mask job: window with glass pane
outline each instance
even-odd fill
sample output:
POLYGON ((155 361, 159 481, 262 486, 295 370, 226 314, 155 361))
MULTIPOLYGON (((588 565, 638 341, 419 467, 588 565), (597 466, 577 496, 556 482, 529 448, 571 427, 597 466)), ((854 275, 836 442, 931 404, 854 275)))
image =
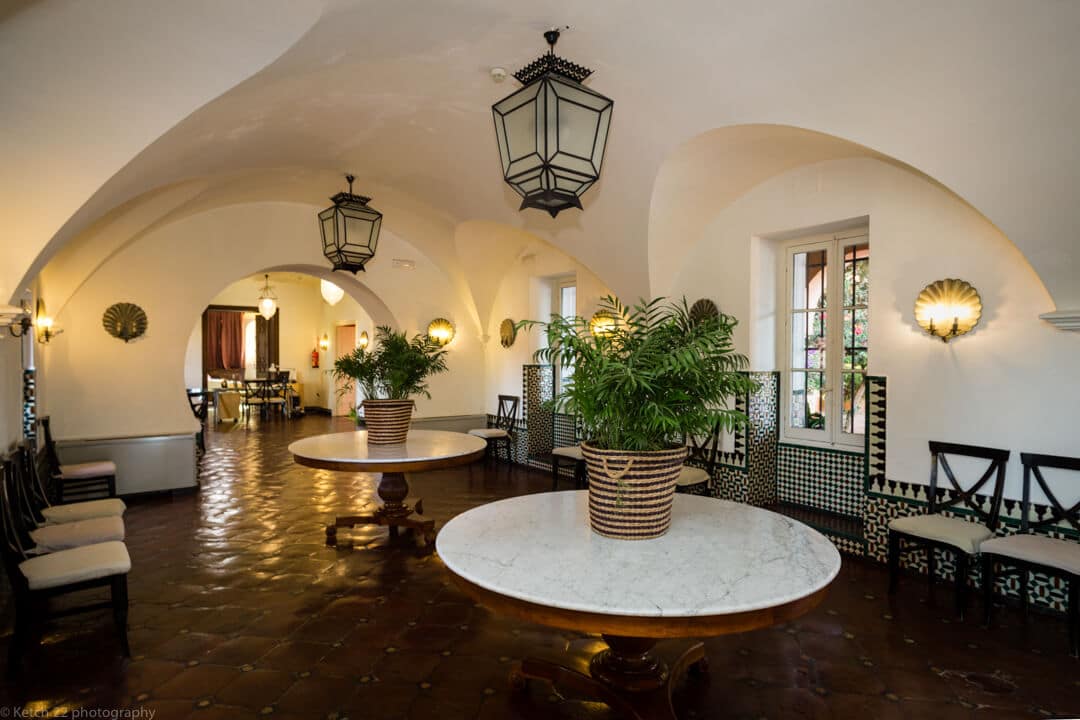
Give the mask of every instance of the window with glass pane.
MULTIPOLYGON (((558 288, 558 312, 564 318, 572 320, 577 315, 576 302, 576 286, 572 284, 561 284, 558 288)), ((558 386, 557 390, 563 388, 566 381, 573 377, 574 368, 572 363, 559 364, 558 368, 558 386)))
POLYGON ((858 445, 865 430, 865 381, 868 371, 869 343, 869 241, 864 231, 838 236, 817 236, 789 249, 787 267, 788 321, 784 336, 787 404, 786 432, 793 438, 819 442, 858 445))
POLYGON ((869 291, 869 245, 865 242, 843 246, 844 319, 843 326, 842 415, 842 432, 862 435, 865 431, 865 415, 866 407, 865 386, 869 341, 869 317, 868 313, 869 291))
POLYGON ((794 253, 792 265, 793 270, 791 326, 791 377, 791 404, 790 427, 806 429, 825 429, 827 412, 824 389, 826 385, 824 372, 827 367, 827 255, 825 250, 794 253))

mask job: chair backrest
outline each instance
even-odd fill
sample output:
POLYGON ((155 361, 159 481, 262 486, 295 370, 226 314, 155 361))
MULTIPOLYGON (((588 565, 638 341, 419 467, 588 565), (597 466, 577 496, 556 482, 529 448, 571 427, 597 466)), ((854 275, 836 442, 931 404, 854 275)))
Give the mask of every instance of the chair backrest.
POLYGON ((44 449, 48 461, 50 474, 59 474, 61 466, 51 431, 50 416, 43 416, 39 418, 39 423, 41 431, 39 435, 44 441, 44 449))
POLYGON ((205 420, 207 416, 208 407, 207 394, 201 390, 188 390, 187 393, 189 404, 196 419, 205 420))
POLYGON ((504 430, 508 432, 512 432, 516 424, 520 398, 516 396, 503 395, 499 395, 497 413, 494 427, 504 430))
POLYGON ((261 398, 263 393, 263 386, 259 381, 255 380, 245 379, 243 382, 243 388, 245 399, 257 398, 261 398))
POLYGON ((15 471, 14 484, 11 489, 12 493, 13 512, 26 528, 34 528, 44 523, 45 519, 41 512, 43 508, 48 506, 47 500, 43 501, 39 498, 39 485, 33 452, 28 444, 24 442, 12 457, 16 464, 15 471))
POLYGON ((721 423, 717 421, 710 432, 703 437, 689 436, 686 443, 689 451, 687 461, 702 464, 711 476, 715 468, 719 450, 721 427, 721 423))
MULTIPOLYGON (((1023 477, 1023 494, 1021 528, 1024 532, 1067 522, 1080 533, 1080 500, 1068 508, 1063 505, 1043 475, 1041 468, 1058 469, 1080 472, 1080 458, 1028 453, 1020 453, 1024 470, 1023 477), (1050 504, 1050 511, 1044 519, 1033 521, 1031 506, 1031 480, 1033 476, 1050 504)), ((1074 480, 1080 482, 1080 477, 1072 476, 1074 480)))
POLYGON ((1006 465, 1010 454, 1009 450, 934 441, 930 441, 931 467, 928 512, 932 514, 952 506, 966 505, 989 529, 997 528, 1004 485, 1006 465), (947 459, 947 455, 959 456, 989 460, 990 464, 980 478, 968 488, 963 487, 957 479, 947 459), (983 509, 976 498, 977 493, 987 485, 993 477, 993 487, 990 493, 991 505, 989 512, 983 509), (938 485, 939 467, 943 470, 950 484, 949 488, 939 489, 938 485), (953 496, 946 500, 946 491, 951 492, 953 496))
POLYGON ((0 483, 0 527, 0 551, 3 555, 9 578, 13 583, 23 576, 17 566, 27 558, 27 549, 32 546, 29 537, 17 519, 12 500, 14 486, 17 481, 16 477, 18 460, 14 455, 3 459, 3 477, 0 483))

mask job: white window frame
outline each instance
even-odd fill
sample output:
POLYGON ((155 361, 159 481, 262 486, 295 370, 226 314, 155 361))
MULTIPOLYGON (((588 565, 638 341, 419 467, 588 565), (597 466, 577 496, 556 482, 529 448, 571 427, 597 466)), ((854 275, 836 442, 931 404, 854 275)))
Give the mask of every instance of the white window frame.
MULTIPOLYGON (((781 326, 782 336, 776 344, 782 355, 778 366, 781 370, 781 384, 780 419, 781 441, 786 443, 852 451, 864 449, 865 434, 849 433, 842 430, 843 376, 843 292, 844 248, 870 241, 868 227, 863 227, 838 233, 820 234, 794 239, 785 245, 783 275, 779 290, 783 297, 784 320, 781 326), (792 317, 797 310, 793 307, 794 255, 815 250, 826 250, 826 352, 825 365, 826 429, 795 428, 791 426, 791 384, 792 373, 801 369, 792 367, 792 317)), ((871 346, 867 345, 866 376, 870 376, 871 346)))
MULTIPOLYGON (((570 316, 572 318, 578 315, 577 281, 576 274, 572 274, 552 278, 552 314, 564 316, 562 304, 562 289, 573 287, 575 291, 575 307, 570 316)), ((562 363, 556 358, 553 363, 554 391, 556 396, 562 391, 562 363)))

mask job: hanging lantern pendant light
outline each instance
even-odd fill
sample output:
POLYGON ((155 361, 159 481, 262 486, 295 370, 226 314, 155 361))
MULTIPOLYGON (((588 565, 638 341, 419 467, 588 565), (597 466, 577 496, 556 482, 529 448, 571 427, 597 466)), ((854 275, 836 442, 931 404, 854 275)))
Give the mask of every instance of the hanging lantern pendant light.
POLYGON ((345 270, 354 273, 365 270, 365 265, 375 256, 383 214, 367 205, 371 198, 353 194, 352 187, 355 177, 350 174, 345 176, 349 187, 348 191, 338 193, 330 199, 334 204, 318 214, 324 254, 333 266, 333 270, 345 270))
POLYGON ((277 311, 277 297, 269 283, 268 274, 264 275, 264 286, 258 297, 258 306, 260 315, 268 321, 273 318, 277 311))
POLYGON ((550 51, 513 75, 525 86, 492 106, 499 151, 505 180, 523 199, 520 209, 532 207, 548 211, 553 218, 561 211, 571 207, 582 208, 580 197, 599 179, 611 118, 613 101, 581 84, 593 71, 554 55, 554 47, 560 36, 559 30, 544 32, 550 51))

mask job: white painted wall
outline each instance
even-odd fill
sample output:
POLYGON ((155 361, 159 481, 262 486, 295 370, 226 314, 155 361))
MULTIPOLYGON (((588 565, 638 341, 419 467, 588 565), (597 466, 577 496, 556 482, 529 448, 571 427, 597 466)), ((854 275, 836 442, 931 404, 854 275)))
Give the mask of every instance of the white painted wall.
POLYGON ((336 404, 336 388, 332 373, 335 359, 351 351, 355 348, 336 347, 336 327, 355 324, 357 340, 362 332, 367 332, 370 342, 375 336, 375 324, 363 307, 347 294, 340 302, 333 306, 323 302, 319 319, 320 327, 319 337, 328 335, 329 347, 326 351, 320 351, 320 369, 310 371, 318 375, 318 379, 313 381, 318 387, 319 406, 333 410, 336 404))
POLYGON ((522 365, 535 363, 533 355, 537 349, 546 345, 541 328, 520 331, 513 346, 505 349, 500 342, 499 327, 503 319, 510 318, 516 322, 525 319, 547 321, 552 311, 552 283, 554 279, 570 275, 574 275, 577 286, 577 313, 589 318, 595 311, 601 298, 611 292, 603 282, 586 268, 554 247, 541 243, 534 243, 525 250, 522 257, 509 266, 495 296, 487 332, 490 338, 486 346, 487 391, 485 395, 485 412, 495 413, 498 394, 522 395, 522 365))
MULTIPOLYGON (((742 321, 736 333, 738 347, 750 354, 753 368, 775 368, 771 339, 775 329, 768 307, 769 290, 755 285, 753 278, 768 272, 769 253, 752 253, 755 237, 868 215, 871 241, 871 373, 888 376, 888 478, 925 484, 930 469, 926 441, 933 439, 1076 456, 1080 385, 1075 381, 1080 335, 1061 332, 1035 318, 1053 307, 1052 299, 1018 249, 983 217, 937 185, 897 166, 870 159, 834 160, 797 169, 761 184, 711 219, 680 269, 675 287, 692 298, 710 297, 742 321), (912 305, 922 286, 944 277, 964 277, 980 291, 984 306, 982 322, 974 332, 946 345, 926 335, 914 323, 912 305)), ((1007 493, 1014 498, 1020 495, 1019 456, 1014 454, 1009 470, 1007 493)))
MULTIPOLYGON (((55 399, 54 427, 58 438, 82 438, 193 432, 197 427, 184 396, 185 362, 192 324, 209 302, 238 277, 250 276, 267 268, 300 265, 325 268, 314 217, 319 208, 303 203, 256 203, 217 209, 166 225, 126 246, 88 278, 56 318, 66 333, 50 347, 47 406, 55 399), (99 318, 106 307, 117 301, 132 301, 144 307, 150 320, 147 335, 127 345, 105 334, 99 318)), ((407 243, 384 229, 378 255, 359 280, 386 305, 370 314, 412 333, 425 329, 431 319, 442 315, 460 323, 469 313, 441 269, 407 243), (392 257, 415 258, 416 270, 398 271, 390 266, 392 257)), ((433 400, 418 399, 416 417, 483 412, 484 358, 480 340, 471 333, 463 333, 451 347, 450 372, 431 381, 433 400)), ((317 290, 312 302, 312 326, 296 332, 298 370, 304 369, 318 329, 313 319, 320 314, 317 290)))
POLYGON ((8 451, 21 438, 22 376, 22 366, 20 346, 21 342, 4 331, 0 341, 0 453, 8 451))

